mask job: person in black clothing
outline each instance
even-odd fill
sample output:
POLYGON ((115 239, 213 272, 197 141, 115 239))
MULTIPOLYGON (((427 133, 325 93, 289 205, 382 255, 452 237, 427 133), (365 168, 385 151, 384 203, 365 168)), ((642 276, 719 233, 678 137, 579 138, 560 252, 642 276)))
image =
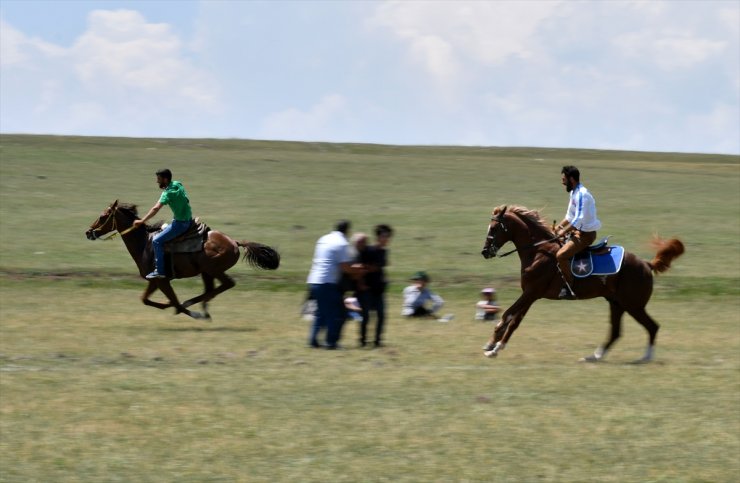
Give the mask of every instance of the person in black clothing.
POLYGON ((393 234, 392 228, 384 224, 375 226, 376 244, 368 247, 359 254, 359 262, 367 269, 363 279, 364 290, 358 290, 357 296, 362 308, 362 320, 360 324, 360 346, 365 346, 367 342, 367 331, 371 311, 375 311, 377 319, 375 330, 374 347, 381 347, 385 318, 385 294, 388 283, 386 279, 384 268, 388 265, 388 252, 387 247, 393 234))

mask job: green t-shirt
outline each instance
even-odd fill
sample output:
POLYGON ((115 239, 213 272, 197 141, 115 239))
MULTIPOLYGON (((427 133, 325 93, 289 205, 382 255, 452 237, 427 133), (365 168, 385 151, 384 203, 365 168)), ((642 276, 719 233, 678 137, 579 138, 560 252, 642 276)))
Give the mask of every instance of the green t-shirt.
POLYGON ((168 186, 163 192, 160 197, 159 202, 164 205, 169 205, 172 210, 175 220, 180 221, 190 221, 192 218, 192 213, 187 194, 182 184, 178 181, 172 180, 168 186))

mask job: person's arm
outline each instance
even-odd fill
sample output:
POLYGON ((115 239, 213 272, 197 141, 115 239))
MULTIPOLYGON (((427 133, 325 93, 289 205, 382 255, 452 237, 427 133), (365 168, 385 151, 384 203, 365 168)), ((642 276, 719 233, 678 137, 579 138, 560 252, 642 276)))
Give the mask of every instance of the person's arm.
POLYGON ((482 308, 484 309, 486 313, 496 313, 500 311, 500 307, 498 305, 494 304, 484 304, 482 308))
POLYGON ((440 296, 435 293, 431 293, 430 291, 430 297, 432 301, 433 305, 432 306, 432 312, 435 312, 442 308, 443 304, 444 306, 444 301, 441 296, 440 296))
POLYGON ((570 231, 574 228, 573 227, 572 225, 567 219, 563 219, 555 228, 555 232, 556 236, 560 238, 564 236, 570 231))
POLYGON ((135 227, 139 227, 145 223, 150 219, 155 216, 164 205, 160 202, 157 202, 142 219, 136 220, 132 223, 135 227))

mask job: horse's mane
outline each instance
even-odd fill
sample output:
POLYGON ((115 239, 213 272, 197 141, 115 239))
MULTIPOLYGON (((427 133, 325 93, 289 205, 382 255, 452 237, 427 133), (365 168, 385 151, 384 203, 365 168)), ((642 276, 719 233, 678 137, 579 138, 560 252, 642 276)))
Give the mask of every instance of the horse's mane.
POLYGON ((529 209, 525 207, 516 205, 502 205, 494 208, 492 215, 495 216, 505 210, 513 213, 523 219, 527 223, 539 227, 547 233, 552 234, 552 228, 540 214, 538 211, 529 209))
MULTIPOLYGON (((136 204, 128 203, 123 203, 117 204, 117 209, 128 212, 135 219, 139 218, 138 212, 136 204)), ((153 224, 145 224, 147 232, 152 232, 159 231, 164 222, 160 221, 153 224)))
POLYGON ((139 217, 138 213, 137 206, 136 204, 128 203, 119 203, 117 206, 118 209, 130 212, 133 216, 137 218, 139 217))

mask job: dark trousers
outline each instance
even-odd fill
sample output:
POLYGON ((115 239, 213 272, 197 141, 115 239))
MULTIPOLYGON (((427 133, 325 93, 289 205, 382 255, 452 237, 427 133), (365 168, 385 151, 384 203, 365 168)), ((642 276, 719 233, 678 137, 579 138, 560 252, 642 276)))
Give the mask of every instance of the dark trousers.
POLYGON ((377 345, 382 342, 382 336, 385 319, 385 294, 368 291, 357 293, 358 300, 362 308, 362 320, 360 324, 360 343, 364 344, 366 342, 367 330, 370 318, 370 311, 376 311, 376 319, 375 336, 374 341, 377 345))
POLYGON ((313 346, 318 346, 318 334, 322 329, 326 329, 326 342, 328 347, 336 347, 340 338, 345 315, 341 292, 338 284, 312 284, 310 289, 312 298, 316 300, 317 308, 314 319, 309 332, 309 344, 313 346))

